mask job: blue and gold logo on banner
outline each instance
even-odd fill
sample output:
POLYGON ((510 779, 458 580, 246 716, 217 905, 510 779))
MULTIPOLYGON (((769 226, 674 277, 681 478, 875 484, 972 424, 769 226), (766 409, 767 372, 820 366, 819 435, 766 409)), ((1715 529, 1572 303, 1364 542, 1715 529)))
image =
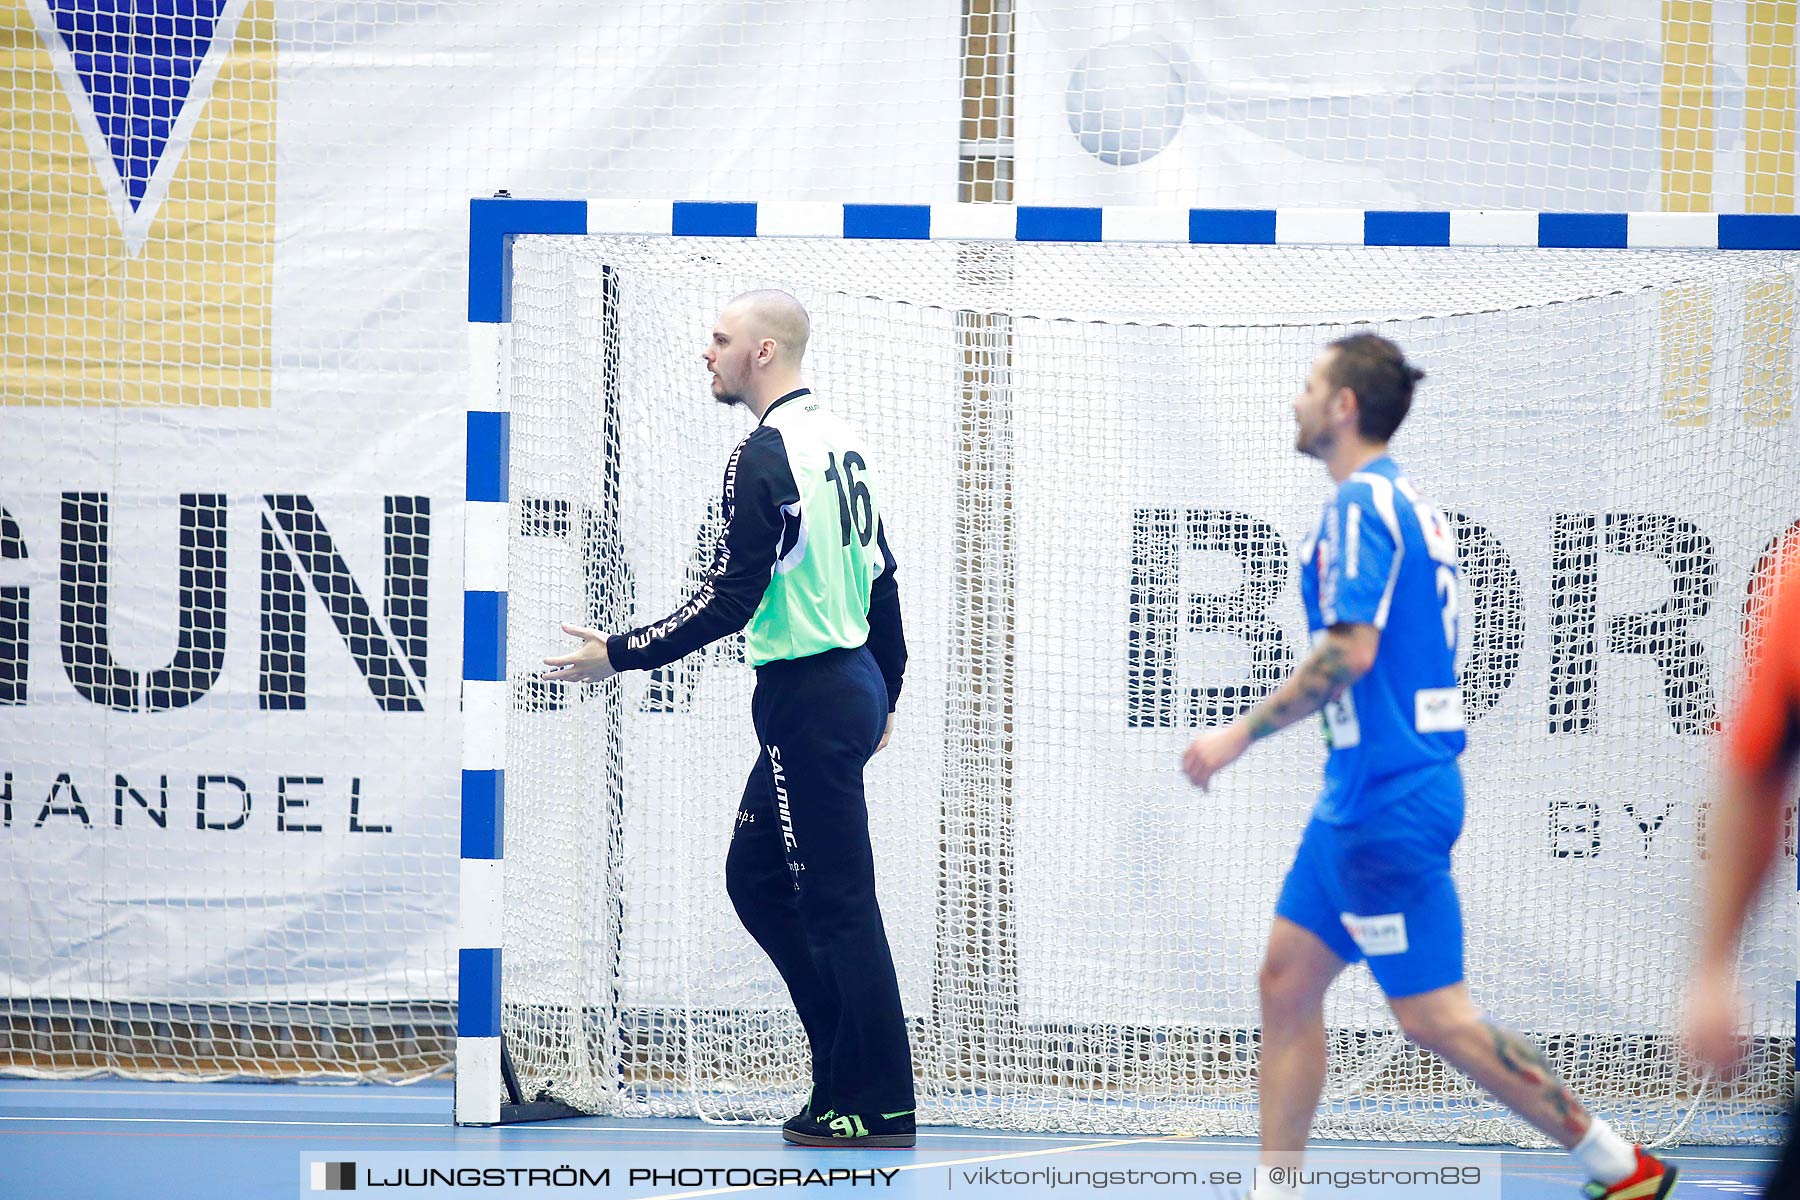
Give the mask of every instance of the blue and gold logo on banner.
POLYGON ((270 396, 276 58, 273 0, 0 0, 0 259, 0 404, 99 404, 231 407, 267 405, 270 396))

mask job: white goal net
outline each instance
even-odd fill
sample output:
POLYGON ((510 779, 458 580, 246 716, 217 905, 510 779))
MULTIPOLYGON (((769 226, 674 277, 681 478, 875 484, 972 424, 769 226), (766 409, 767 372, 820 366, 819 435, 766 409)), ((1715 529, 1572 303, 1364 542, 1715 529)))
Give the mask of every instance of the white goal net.
MULTIPOLYGON (((1290 400, 1320 344, 1364 325, 1394 339, 1429 372, 1395 455, 1456 526, 1467 593, 1459 660, 1470 726, 1467 829, 1457 852, 1471 989, 1486 1011, 1533 1036, 1580 1096, 1634 1139, 1736 1140, 1789 1095, 1794 1024, 1790 920, 1760 921, 1745 950, 1755 1038, 1749 1072, 1730 1084, 1706 1080, 1680 1060, 1672 1039, 1718 715, 1735 682, 1750 584, 1768 547, 1796 516, 1795 382, 1783 342, 1745 333, 1795 322, 1793 254, 522 237, 502 374, 513 412, 503 1029, 524 1086, 591 1111, 767 1121, 788 1116, 807 1085, 806 1045, 778 977, 737 923, 722 882, 735 802, 756 751, 736 638, 659 671, 577 688, 534 679, 566 619, 616 632, 677 608, 709 560, 724 462, 750 421, 707 396, 699 354, 718 308, 739 290, 774 285, 798 294, 815 320, 807 381, 864 432, 878 459, 912 656, 892 746, 868 770, 879 887, 913 1038, 922 1120, 1012 1128, 1253 1133, 1258 964, 1274 899, 1318 783, 1323 742, 1306 726, 1255 748, 1209 796, 1190 790, 1176 768, 1193 730, 1239 712, 1287 673, 1305 643, 1293 553, 1329 492, 1327 476, 1293 451, 1290 400)), ((1530 1141, 1530 1131, 1398 1034, 1360 968, 1330 998, 1331 1070, 1319 1134, 1530 1141)))

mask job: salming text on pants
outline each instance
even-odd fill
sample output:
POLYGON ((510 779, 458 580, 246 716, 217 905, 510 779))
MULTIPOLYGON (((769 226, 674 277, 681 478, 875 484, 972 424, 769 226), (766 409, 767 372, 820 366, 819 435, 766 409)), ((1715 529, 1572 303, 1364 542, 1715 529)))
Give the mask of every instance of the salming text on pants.
POLYGON ((759 666, 751 714, 762 749, 746 785, 727 861, 727 887, 737 914, 785 980, 809 1040, 813 1060, 814 1110, 854 1114, 900 1113, 914 1108, 912 1068, 897 979, 878 904, 862 772, 882 736, 888 714, 884 680, 868 649, 856 647, 759 666))

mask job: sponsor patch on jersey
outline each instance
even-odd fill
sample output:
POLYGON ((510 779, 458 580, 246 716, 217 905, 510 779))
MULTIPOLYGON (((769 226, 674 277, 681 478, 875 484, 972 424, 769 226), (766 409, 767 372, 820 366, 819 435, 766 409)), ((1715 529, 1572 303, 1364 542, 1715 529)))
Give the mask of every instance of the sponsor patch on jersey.
POLYGON ((1362 916, 1341 912, 1340 919, 1344 927, 1364 955, 1369 957, 1386 956, 1405 953, 1409 949, 1404 914, 1400 913, 1362 916))
POLYGON ((774 570, 778 574, 784 574, 799 566, 806 556, 808 541, 808 531, 801 505, 797 503, 780 505, 783 523, 774 570))
POLYGON ((1418 690, 1415 694, 1415 729, 1421 733, 1451 732, 1465 729, 1465 722, 1460 687, 1452 687, 1418 690))
POLYGON ((1352 692, 1347 688, 1341 695, 1325 704, 1322 709, 1323 717, 1328 732, 1329 744, 1332 749, 1345 750, 1357 747, 1361 744, 1360 724, 1352 692))

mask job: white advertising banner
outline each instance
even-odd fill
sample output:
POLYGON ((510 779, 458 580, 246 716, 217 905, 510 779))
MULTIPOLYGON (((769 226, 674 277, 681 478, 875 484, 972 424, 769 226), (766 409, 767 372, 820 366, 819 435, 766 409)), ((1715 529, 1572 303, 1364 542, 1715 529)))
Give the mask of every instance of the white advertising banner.
POLYGON ((15 119, 1 132, 0 331, 0 995, 121 1001, 438 1000, 453 996, 456 903, 467 200, 502 188, 519 195, 955 199, 959 9, 948 0, 893 9, 885 3, 594 5, 577 0, 391 5, 162 0, 99 16, 65 0, 0 0, 0 25, 14 56, 0 84, 15 119), (893 139, 932 152, 896 156, 893 139))
POLYGON ((1578 0, 1574 3, 1493 5, 1454 0, 1402 5, 1243 4, 1227 0, 1140 0, 1084 6, 1025 0, 1018 7, 1016 177, 1019 201, 1037 204, 1152 204, 1223 207, 1309 207, 1622 211, 1673 208, 1733 212, 1784 196, 1791 212, 1793 170, 1760 159, 1757 128, 1793 128, 1793 92, 1767 90, 1745 60, 1792 42, 1779 21, 1746 21, 1744 5, 1718 4, 1692 23, 1654 0, 1578 0))
MULTIPOLYGON (((1586 303, 1566 319, 1552 311, 1384 325, 1429 374, 1394 451, 1419 489, 1452 517, 1461 545, 1459 666, 1468 727, 1466 823, 1454 861, 1467 935, 1467 972, 1478 1002, 1505 1020, 1538 1030, 1658 1032, 1673 1028, 1678 993, 1661 973, 1630 966, 1630 946, 1685 960, 1693 914, 1698 826, 1711 781, 1716 722, 1735 689, 1747 594, 1770 546, 1795 522, 1794 429, 1749 433, 1729 412, 1689 427, 1638 401, 1660 387, 1656 361, 1600 351, 1499 362, 1493 348, 1519 340, 1554 345, 1580 327, 1600 346, 1623 345, 1659 318, 1655 294, 1586 303), (1784 477, 1788 485, 1751 492, 1736 480, 1784 477)), ((1020 558, 1015 731, 1015 822, 1018 956, 1022 1009, 1038 1021, 1259 1025, 1254 982, 1276 898, 1320 786, 1326 739, 1317 717, 1256 745, 1202 796, 1176 770, 1194 726, 1229 719, 1288 672, 1308 651, 1297 558, 1334 487, 1322 464, 1293 452, 1294 418, 1283 398, 1297 392, 1318 346, 1305 329, 1119 328, 1070 394, 1064 334, 1053 322, 1021 322, 1015 356, 1019 394, 1014 506, 1018 544, 1055 552, 1020 558)), ((1333 1021, 1383 1027, 1386 1005, 1360 969, 1333 1000, 1333 1021)), ((1750 961, 1786 964, 1791 928, 1762 925, 1750 961)), ((1763 1021, 1786 1024, 1787 982, 1759 994, 1763 1021)))

